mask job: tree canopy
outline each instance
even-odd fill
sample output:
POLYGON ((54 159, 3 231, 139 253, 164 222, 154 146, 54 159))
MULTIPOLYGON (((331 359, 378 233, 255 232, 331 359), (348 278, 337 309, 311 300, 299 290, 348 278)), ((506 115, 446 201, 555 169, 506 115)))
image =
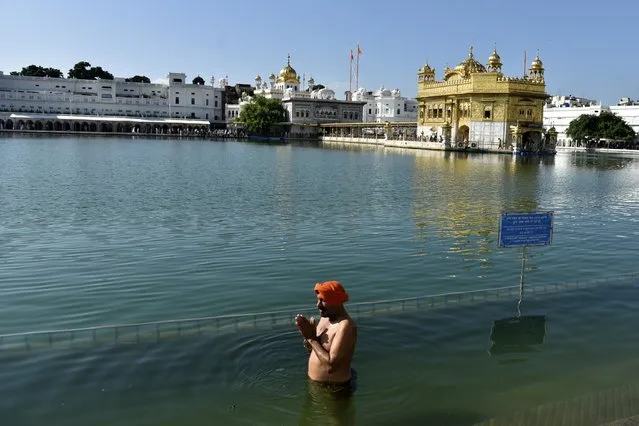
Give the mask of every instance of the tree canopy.
POLYGON ((199 85, 203 85, 205 84, 205 80, 200 76, 196 76, 192 81, 193 84, 199 85))
POLYGON ((247 104, 242 107, 238 122, 244 124, 248 134, 253 135, 267 136, 274 124, 285 121, 285 111, 280 101, 276 99, 268 99, 261 96, 256 96, 247 104))
POLYGON ((146 76, 135 75, 135 76, 125 79, 126 82, 145 83, 150 83, 150 79, 146 76))
POLYGON ((35 65, 30 65, 26 67, 23 67, 20 72, 12 72, 11 75, 13 75, 43 77, 64 78, 63 73, 58 69, 48 67, 46 68, 41 66, 35 65))
POLYGON ((570 122, 568 129, 566 131, 567 136, 576 141, 582 141, 587 144, 602 139, 610 139, 620 141, 633 141, 636 135, 631 126, 620 117, 611 112, 604 111, 599 115, 582 115, 570 122))
POLYGON ((98 78, 108 80, 113 80, 113 75, 107 71, 103 70, 101 66, 93 67, 92 68, 91 64, 85 61, 81 61, 76 63, 73 68, 69 70, 68 74, 68 78, 79 79, 96 79, 98 78))

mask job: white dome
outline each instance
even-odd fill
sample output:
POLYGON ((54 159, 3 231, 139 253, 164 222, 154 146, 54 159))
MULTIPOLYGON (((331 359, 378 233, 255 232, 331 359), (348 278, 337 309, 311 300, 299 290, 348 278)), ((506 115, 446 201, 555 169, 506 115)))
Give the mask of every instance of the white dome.
POLYGON ((321 88, 323 89, 316 90, 311 92, 311 98, 316 99, 328 100, 332 100, 335 99, 335 93, 333 90, 325 88, 321 88))

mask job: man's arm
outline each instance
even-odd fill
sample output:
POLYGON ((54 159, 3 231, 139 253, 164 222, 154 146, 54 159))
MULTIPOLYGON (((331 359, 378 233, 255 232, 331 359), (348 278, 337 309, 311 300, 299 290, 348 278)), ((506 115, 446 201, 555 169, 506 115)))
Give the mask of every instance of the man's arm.
POLYGON ((349 353, 355 340, 355 329, 349 321, 345 321, 344 325, 336 333, 331 343, 330 352, 325 350, 317 338, 307 340, 312 349, 316 354, 321 362, 327 365, 332 369, 337 368, 340 364, 349 353))

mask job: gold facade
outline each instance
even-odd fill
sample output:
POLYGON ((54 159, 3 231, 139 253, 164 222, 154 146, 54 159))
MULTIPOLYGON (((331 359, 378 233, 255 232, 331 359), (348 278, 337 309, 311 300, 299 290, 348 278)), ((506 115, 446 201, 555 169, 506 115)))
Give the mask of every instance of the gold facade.
POLYGON ((426 140, 442 142, 458 148, 482 148, 494 150, 533 151, 554 150, 552 134, 543 131, 543 105, 548 95, 545 91, 544 68, 538 55, 532 63, 528 74, 521 77, 506 77, 501 71, 501 59, 495 50, 489 58, 486 67, 476 60, 471 47, 468 58, 453 68, 445 68, 443 81, 436 80, 435 70, 427 64, 418 70, 418 133, 426 140))

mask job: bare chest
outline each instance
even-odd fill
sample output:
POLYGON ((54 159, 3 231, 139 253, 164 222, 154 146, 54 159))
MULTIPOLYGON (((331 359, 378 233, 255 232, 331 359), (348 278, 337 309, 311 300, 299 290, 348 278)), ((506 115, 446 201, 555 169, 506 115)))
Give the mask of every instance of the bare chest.
POLYGON ((337 332, 337 324, 334 325, 329 323, 327 324, 319 324, 317 328, 317 335, 318 339, 321 344, 326 350, 330 349, 333 339, 337 332))

